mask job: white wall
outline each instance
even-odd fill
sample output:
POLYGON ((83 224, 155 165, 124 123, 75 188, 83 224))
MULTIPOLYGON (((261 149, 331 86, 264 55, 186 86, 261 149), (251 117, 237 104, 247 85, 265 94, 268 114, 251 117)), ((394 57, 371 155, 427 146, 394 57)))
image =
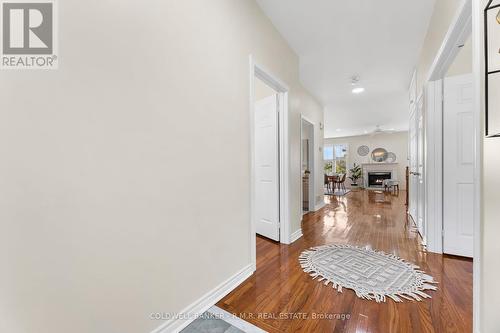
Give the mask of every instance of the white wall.
MULTIPOLYGON (((406 189, 405 178, 405 170, 408 163, 408 132, 399 132, 395 133, 386 133, 374 135, 368 135, 325 139, 325 145, 342 144, 348 144, 347 164, 348 168, 352 168, 354 163, 358 165, 365 163, 375 163, 370 159, 371 151, 377 148, 384 148, 389 152, 393 152, 397 155, 398 171, 398 177, 401 189, 406 189), (360 145, 365 145, 369 147, 370 151, 369 155, 362 157, 358 155, 357 150, 360 145)), ((350 180, 346 179, 346 185, 350 187, 350 180)))
POLYGON ((447 77, 465 74, 472 73, 472 41, 470 37, 464 45, 460 50, 455 59, 448 70, 446 74, 447 77))
POLYGON ((257 101, 276 94, 277 93, 273 88, 269 87, 266 83, 261 80, 257 78, 255 78, 255 85, 254 89, 255 89, 254 95, 255 97, 255 101, 257 101))
POLYGON ((59 3, 60 31, 60 61, 58 71, 3 71, 0 76, 0 261, 0 331, 12 333, 97 332, 149 332, 162 323, 148 319, 152 311, 173 312, 179 311, 250 263, 249 178, 249 80, 248 55, 253 54, 257 60, 290 86, 291 196, 293 213, 292 232, 300 227, 300 112, 319 123, 323 121, 322 106, 300 85, 297 57, 253 0, 214 0, 88 1, 66 0, 59 3))
POLYGON ((433 13, 421 52, 417 66, 417 96, 423 91, 423 87, 428 77, 429 71, 447 33, 451 23, 464 0, 436 0, 433 13))

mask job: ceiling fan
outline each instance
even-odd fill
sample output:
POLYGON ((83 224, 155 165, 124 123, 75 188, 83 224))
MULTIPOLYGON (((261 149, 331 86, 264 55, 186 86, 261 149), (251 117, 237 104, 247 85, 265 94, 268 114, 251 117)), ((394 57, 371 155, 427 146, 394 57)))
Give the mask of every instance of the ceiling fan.
POLYGON ((395 133, 396 131, 396 130, 392 128, 390 129, 383 129, 380 125, 376 125, 375 129, 371 132, 369 134, 373 136, 376 135, 385 133, 388 134, 395 133))

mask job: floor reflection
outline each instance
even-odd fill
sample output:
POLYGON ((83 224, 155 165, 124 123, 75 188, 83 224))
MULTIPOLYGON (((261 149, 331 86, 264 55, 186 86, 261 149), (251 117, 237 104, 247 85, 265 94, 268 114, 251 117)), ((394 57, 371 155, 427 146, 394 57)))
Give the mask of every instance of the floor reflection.
POLYGON ((405 203, 406 191, 394 192, 358 190, 343 196, 325 195, 326 206, 321 210, 304 215, 301 223, 303 236, 291 245, 284 245, 261 237, 257 237, 257 272, 217 304, 221 307, 234 313, 253 313, 256 319, 248 320, 269 332, 355 332, 361 328, 373 333, 434 331, 439 332, 471 332, 472 326, 472 264, 470 260, 444 256, 427 252, 414 226, 408 219, 405 203), (393 254, 415 264, 439 281, 439 290, 432 293, 432 298, 421 302, 389 303, 379 304, 359 299, 350 289, 340 293, 313 280, 300 267, 298 259, 301 252, 312 247, 332 243, 349 244, 379 250, 393 254), (341 322, 333 320, 257 318, 260 313, 280 314, 284 312, 323 313, 349 313, 352 319, 341 322))

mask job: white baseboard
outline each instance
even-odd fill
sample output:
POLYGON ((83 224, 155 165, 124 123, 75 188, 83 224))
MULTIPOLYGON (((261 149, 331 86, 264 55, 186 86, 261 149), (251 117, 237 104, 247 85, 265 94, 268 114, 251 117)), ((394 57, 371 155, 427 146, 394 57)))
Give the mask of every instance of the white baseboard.
POLYGON ((323 208, 324 206, 325 208, 326 203, 324 201, 323 199, 323 201, 315 206, 315 211, 317 211, 323 208))
POLYGON ((253 274, 254 270, 252 264, 250 264, 225 281, 196 301, 179 312, 180 318, 175 318, 167 320, 160 326, 150 333, 178 333, 196 319, 197 316, 205 312, 233 290, 245 280, 253 274), (190 319, 186 319, 187 316, 190 319))
POLYGON ((290 244, 291 244, 302 237, 303 235, 301 227, 300 229, 296 231, 291 235, 290 240, 290 244))

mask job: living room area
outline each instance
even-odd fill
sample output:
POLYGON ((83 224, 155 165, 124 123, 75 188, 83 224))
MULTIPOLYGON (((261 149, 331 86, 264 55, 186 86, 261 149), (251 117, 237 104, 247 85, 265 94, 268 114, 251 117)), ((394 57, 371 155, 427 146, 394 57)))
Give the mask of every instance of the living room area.
POLYGON ((398 193, 407 189, 406 177, 408 164, 408 131, 383 130, 378 126, 373 132, 361 135, 341 136, 326 138, 324 142, 324 162, 325 194, 342 196, 359 189, 391 191, 393 193, 398 193))

